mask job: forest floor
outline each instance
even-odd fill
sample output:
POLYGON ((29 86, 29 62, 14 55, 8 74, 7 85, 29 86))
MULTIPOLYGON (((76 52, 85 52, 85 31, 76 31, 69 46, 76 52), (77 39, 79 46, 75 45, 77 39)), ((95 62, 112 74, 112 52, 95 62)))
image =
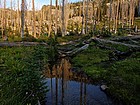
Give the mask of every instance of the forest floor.
MULTIPOLYGON (((83 38, 79 39, 79 35, 74 41, 71 35, 69 40, 63 39, 59 39, 59 43, 57 43, 57 49, 60 56, 61 57, 71 57, 71 61, 74 67, 76 67, 83 71, 96 82, 107 85, 108 89, 107 88, 107 93, 111 95, 115 101, 121 101, 129 105, 129 104, 133 104, 138 105, 139 102, 140 104, 140 94, 139 90, 140 82, 140 71, 139 73, 140 67, 140 38, 139 34, 134 36, 117 37, 105 38, 99 38, 86 36, 83 38), (65 40, 64 42, 62 41, 65 40)), ((4 47, 33 46, 42 45, 46 47, 50 46, 52 44, 54 48, 54 46, 53 41, 48 43, 46 42, 0 42, 0 48, 4 47)), ((53 56, 49 58, 55 57, 55 55, 50 55, 53 56)))

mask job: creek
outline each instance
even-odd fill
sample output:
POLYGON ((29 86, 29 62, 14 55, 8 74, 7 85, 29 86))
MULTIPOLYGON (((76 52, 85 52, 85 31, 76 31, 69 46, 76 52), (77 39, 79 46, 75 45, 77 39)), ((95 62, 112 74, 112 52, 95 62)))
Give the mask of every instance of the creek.
POLYGON ((44 74, 45 74, 47 85, 49 90, 46 94, 46 100, 45 104, 48 105, 113 105, 113 103, 111 99, 105 94, 105 92, 100 89, 100 85, 98 84, 94 85, 90 78, 88 78, 85 74, 81 72, 77 72, 76 70, 71 69, 72 67, 71 62, 70 64, 69 59, 63 58, 61 60, 54 65, 48 68, 48 70, 45 70, 44 74))

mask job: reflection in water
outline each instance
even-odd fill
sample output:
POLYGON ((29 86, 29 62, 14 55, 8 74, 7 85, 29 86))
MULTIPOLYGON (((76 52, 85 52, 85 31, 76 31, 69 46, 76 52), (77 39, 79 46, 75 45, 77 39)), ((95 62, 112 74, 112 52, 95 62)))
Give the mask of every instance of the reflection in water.
POLYGON ((48 92, 47 93, 47 99, 46 105, 112 105, 112 104, 111 100, 107 97, 105 93, 100 90, 99 86, 92 85, 88 79, 87 80, 87 76, 82 73, 78 73, 70 70, 71 66, 71 65, 67 59, 61 59, 61 61, 57 64, 52 67, 51 65, 49 68, 49 70, 46 70, 45 73, 47 84, 49 87, 50 91, 48 92))

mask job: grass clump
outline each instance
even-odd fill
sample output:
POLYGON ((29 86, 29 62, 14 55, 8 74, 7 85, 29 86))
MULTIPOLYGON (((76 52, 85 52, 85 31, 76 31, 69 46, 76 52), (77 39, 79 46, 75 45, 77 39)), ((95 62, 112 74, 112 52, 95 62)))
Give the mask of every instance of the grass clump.
MULTIPOLYGON (((131 103, 137 105, 138 105, 139 102, 140 104, 140 97, 139 93, 138 89, 139 91, 140 81, 140 74, 139 72, 140 68, 139 64, 140 66, 140 58, 137 56, 133 57, 135 58, 130 58, 126 59, 123 61, 119 61, 115 63, 109 68, 108 69, 107 74, 105 76, 109 83, 110 83, 109 87, 110 85, 110 92, 114 94, 113 95, 119 99, 123 100, 126 104, 130 104, 131 103)), ((140 52, 139 55, 140 57, 140 52)))
POLYGON ((18 105, 37 104, 38 99, 39 101, 44 100, 45 96, 45 92, 47 91, 47 87, 44 85, 43 78, 41 71, 43 69, 43 65, 47 63, 46 49, 45 48, 36 46, 37 47, 16 47, 8 48, 10 47, 0 48, 0 57, 1 55, 0 62, 0 86, 0 104, 3 105, 18 105))

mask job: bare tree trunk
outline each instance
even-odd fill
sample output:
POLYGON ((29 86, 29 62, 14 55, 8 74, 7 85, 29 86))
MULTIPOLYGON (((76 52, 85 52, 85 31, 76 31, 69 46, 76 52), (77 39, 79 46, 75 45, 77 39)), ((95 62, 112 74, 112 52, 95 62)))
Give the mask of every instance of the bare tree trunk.
POLYGON ((25 16, 25 2, 26 1, 22 0, 21 9, 21 38, 24 38, 24 28, 25 16))
POLYGON ((2 36, 4 40, 7 40, 6 29, 6 21, 7 23, 6 18, 6 0, 4 0, 4 7, 3 20, 4 23, 3 26, 4 27, 3 36, 2 36))
POLYGON ((130 10, 129 15, 129 26, 130 28, 133 24, 134 18, 135 4, 135 1, 134 0, 130 0, 130 7, 129 12, 130 10))
POLYGON ((130 0, 130 4, 129 15, 129 29, 131 27, 132 21, 132 15, 131 17, 132 13, 132 2, 134 1, 130 0))
POLYGON ((112 13, 112 0, 110 0, 110 5, 109 18, 109 32, 111 27, 111 25, 110 27, 111 23, 112 13))
POLYGON ((97 10, 98 12, 98 23, 100 20, 100 16, 101 18, 100 14, 101 16, 101 10, 99 6, 97 10))
POLYGON ((113 2, 112 8, 112 12, 113 22, 113 27, 112 28, 114 32, 115 29, 115 22, 116 10, 116 6, 113 2))
MULTIPOLYGON (((3 9, 1 9, 1 26, 2 38, 3 38, 4 34, 3 36, 4 31, 3 33, 4 26, 3 28, 4 25, 4 21, 3 23, 4 19, 3 13, 4 13, 3 9)), ((2 5, 1 0, 0 1, 1 7, 2 5)))
POLYGON ((39 38, 41 36, 42 30, 43 17, 43 12, 42 11, 44 10, 40 10, 40 17, 41 17, 39 21, 38 19, 39 23, 39 38))
POLYGON ((88 8, 89 10, 88 4, 89 6, 89 0, 87 0, 86 5, 87 5, 86 10, 86 14, 85 21, 86 19, 85 25, 85 29, 86 27, 85 33, 89 32, 88 31, 88 8))
POLYGON ((115 25, 115 34, 117 31, 118 25, 118 21, 119 9, 119 0, 117 2, 117 8, 116 12, 115 25))
POLYGON ((36 21, 35 8, 34 0, 32 0, 32 5, 33 17, 33 35, 36 39, 36 21))
POLYGON ((132 25, 134 25, 134 21, 135 9, 135 1, 133 0, 132 3, 132 25))
POLYGON ((13 29, 12 25, 13 27, 13 13, 12 15, 13 11, 13 7, 12 9, 13 4, 12 1, 14 0, 11 0, 11 9, 10 13, 11 11, 10 15, 10 19, 11 25, 8 26, 12 28, 11 29, 12 31, 13 29))
POLYGON ((82 19, 82 34, 85 34, 85 0, 83 0, 83 5, 82 12, 83 10, 82 19))
POLYGON ((55 12, 56 16, 55 17, 55 37, 57 35, 57 31, 58 21, 57 23, 58 17, 58 0, 56 0, 56 5, 55 12))
POLYGON ((125 13, 126 17, 125 15, 126 18, 126 22, 128 26, 129 24, 129 13, 128 15, 129 7, 129 3, 127 3, 126 6, 126 10, 124 11, 126 11, 125 13))
POLYGON ((125 12, 124 4, 124 0, 121 0, 122 4, 121 2, 121 6, 122 16, 121 15, 122 22, 122 29, 124 26, 124 10, 125 12))
POLYGON ((64 10, 65 6, 65 0, 62 0, 62 37, 66 36, 65 35, 65 8, 64 10))
POLYGON ((49 13, 49 28, 48 37, 50 37, 52 29, 52 0, 50 0, 50 4, 49 13))
POLYGON ((20 32, 20 25, 21 27, 20 22, 20 15, 19 4, 19 0, 17 2, 18 9, 17 10, 17 27, 19 34, 20 32))
POLYGON ((65 10, 64 8, 65 12, 65 17, 64 15, 65 23, 65 36, 67 33, 67 29, 69 17, 69 15, 70 11, 69 13, 70 6, 68 2, 68 0, 65 0, 65 10))
POLYGON ((138 15, 140 18, 140 0, 138 0, 138 15))

